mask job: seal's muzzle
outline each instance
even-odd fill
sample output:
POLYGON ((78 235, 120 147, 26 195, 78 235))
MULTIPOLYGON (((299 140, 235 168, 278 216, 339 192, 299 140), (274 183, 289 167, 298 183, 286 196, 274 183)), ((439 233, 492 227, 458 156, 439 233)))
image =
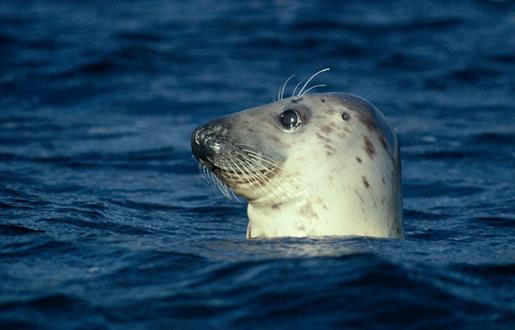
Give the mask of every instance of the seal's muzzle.
POLYGON ((194 155, 197 159, 212 163, 216 155, 221 153, 222 145, 227 142, 229 133, 229 126, 226 120, 222 119, 217 119, 195 129, 192 134, 191 141, 191 148, 194 155))

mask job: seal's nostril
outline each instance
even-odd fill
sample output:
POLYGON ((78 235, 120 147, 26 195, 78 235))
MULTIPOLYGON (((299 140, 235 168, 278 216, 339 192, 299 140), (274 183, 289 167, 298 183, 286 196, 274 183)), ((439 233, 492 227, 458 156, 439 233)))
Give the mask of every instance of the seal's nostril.
POLYGON ((208 161, 212 160, 215 156, 221 152, 221 146, 227 138, 228 132, 228 125, 224 119, 218 119, 207 123, 197 128, 192 132, 191 139, 191 149, 196 158, 208 161))
POLYGON ((192 135, 192 143, 199 145, 201 144, 202 129, 200 128, 196 128, 198 129, 195 129, 192 135))
POLYGON ((207 160, 207 156, 208 157, 213 154, 213 150, 208 146, 208 134, 206 134, 206 126, 201 127, 197 128, 193 131, 191 139, 191 146, 192 152, 197 158, 207 160))

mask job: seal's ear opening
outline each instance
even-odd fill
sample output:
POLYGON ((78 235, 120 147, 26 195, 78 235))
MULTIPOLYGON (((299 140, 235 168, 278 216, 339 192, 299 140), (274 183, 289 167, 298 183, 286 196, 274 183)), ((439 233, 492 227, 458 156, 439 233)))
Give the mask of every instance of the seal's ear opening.
POLYGON ((345 112, 343 112, 341 116, 344 121, 346 121, 350 120, 351 117, 349 113, 345 112))

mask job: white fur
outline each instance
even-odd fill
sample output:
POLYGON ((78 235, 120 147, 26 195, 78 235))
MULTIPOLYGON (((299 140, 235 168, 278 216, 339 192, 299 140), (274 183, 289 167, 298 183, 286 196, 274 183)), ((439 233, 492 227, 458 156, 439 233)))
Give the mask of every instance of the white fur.
POLYGON ((378 136, 357 119, 357 114, 343 104, 320 103, 320 98, 306 97, 302 102, 313 110, 319 107, 330 107, 337 112, 330 114, 323 111, 316 111, 303 133, 286 138, 293 140, 287 151, 288 157, 280 172, 269 184, 285 189, 292 193, 268 194, 250 202, 247 209, 249 221, 246 237, 251 238, 336 236, 347 235, 399 238, 403 238, 402 215, 399 162, 390 155, 382 146, 378 136), (326 135, 331 138, 330 146, 335 150, 330 156, 324 142, 315 134, 329 121, 341 126, 346 125, 352 131, 342 138, 335 133, 326 135), (369 155, 364 147, 364 136, 368 137, 375 149, 373 157, 369 155), (340 117, 341 111, 348 111, 352 119, 345 123, 340 117), (363 183, 364 177, 368 183, 369 188, 363 183), (355 157, 362 159, 360 164, 355 157))

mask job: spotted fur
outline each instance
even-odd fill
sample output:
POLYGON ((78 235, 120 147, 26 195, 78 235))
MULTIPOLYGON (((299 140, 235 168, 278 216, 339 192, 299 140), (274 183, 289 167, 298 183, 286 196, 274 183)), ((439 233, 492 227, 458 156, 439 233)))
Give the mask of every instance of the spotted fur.
POLYGON ((237 194, 248 200, 249 225, 247 231, 247 238, 264 238, 288 236, 318 236, 353 235, 400 238, 404 236, 402 221, 402 210, 400 180, 400 157, 395 133, 378 110, 368 102, 352 95, 335 93, 305 95, 293 98, 285 98, 271 104, 243 111, 224 118, 217 124, 225 128, 226 135, 218 138, 218 154, 213 162, 232 164, 232 172, 219 171, 218 176, 237 194), (293 109, 299 113, 302 124, 290 132, 284 129, 278 120, 283 109, 293 109), (250 154, 255 158, 243 158, 230 151, 242 144, 253 150, 250 154))

